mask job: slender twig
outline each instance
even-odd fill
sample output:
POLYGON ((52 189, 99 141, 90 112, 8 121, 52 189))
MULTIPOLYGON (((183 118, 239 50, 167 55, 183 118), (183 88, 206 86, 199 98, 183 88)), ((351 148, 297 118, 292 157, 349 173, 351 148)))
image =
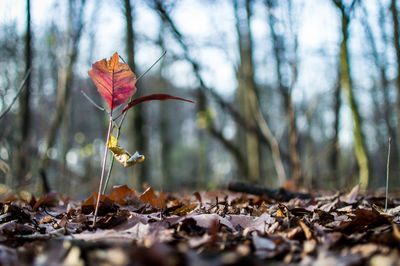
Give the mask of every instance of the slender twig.
POLYGON ((25 75, 23 80, 20 85, 17 91, 18 91, 16 95, 12 100, 9 106, 2 112, 0 116, 0 120, 9 112, 17 99, 21 94, 24 88, 25 88, 25 84, 31 72, 31 68, 30 68, 25 75))
POLYGON ((390 136, 388 142, 388 146, 387 163, 386 180, 386 189, 385 206, 385 212, 387 211, 388 199, 388 194, 389 178, 389 170, 390 156, 391 140, 390 136))
POLYGON ((137 82, 152 69, 166 54, 166 52, 165 50, 162 54, 150 67, 136 79, 136 83, 137 82))
POLYGON ((95 106, 95 107, 101 111, 105 111, 105 109, 106 108, 102 107, 96 103, 82 90, 81 91, 81 92, 89 102, 95 106))
POLYGON ((94 227, 96 223, 96 219, 101 196, 102 195, 101 190, 104 177, 105 170, 107 158, 108 156, 108 150, 107 143, 109 140, 111 132, 112 124, 112 117, 110 114, 109 121, 108 131, 107 135, 105 147, 103 158, 102 169, 100 181, 99 186, 99 190, 97 199, 96 204, 94 215, 93 225, 94 227))

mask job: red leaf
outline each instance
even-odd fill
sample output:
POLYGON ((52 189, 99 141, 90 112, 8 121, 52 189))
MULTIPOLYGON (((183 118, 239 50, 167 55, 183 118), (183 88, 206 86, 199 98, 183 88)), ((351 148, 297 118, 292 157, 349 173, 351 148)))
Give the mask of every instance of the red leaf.
POLYGON ((128 105, 127 105, 123 108, 122 113, 126 112, 129 109, 138 104, 143 102, 157 100, 161 101, 170 100, 177 100, 189 102, 194 103, 193 101, 178 97, 173 96, 168 94, 153 94, 149 95, 137 98, 128 103, 128 105))
POLYGON ((88 73, 91 78, 95 84, 99 92, 102 96, 109 106, 111 111, 120 105, 126 102, 128 98, 132 96, 136 91, 135 82, 136 84, 136 77, 127 64, 119 62, 119 57, 117 52, 108 60, 104 59, 99 61, 92 64, 92 69, 88 73))

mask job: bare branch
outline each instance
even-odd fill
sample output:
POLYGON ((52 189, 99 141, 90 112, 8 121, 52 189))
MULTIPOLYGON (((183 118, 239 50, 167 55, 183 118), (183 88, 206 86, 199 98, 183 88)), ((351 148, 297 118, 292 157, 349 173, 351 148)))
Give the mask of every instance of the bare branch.
POLYGON ((106 108, 102 107, 94 102, 82 89, 81 92, 89 102, 93 105, 98 109, 101 111, 105 111, 105 109, 106 108))
POLYGON ((18 91, 16 95, 12 100, 9 106, 2 112, 0 116, 0 120, 10 111, 15 102, 21 94, 24 88, 25 88, 25 84, 28 78, 31 73, 31 69, 29 69, 25 75, 23 80, 20 85, 18 89, 18 91))
POLYGON ((150 67, 136 79, 137 82, 146 74, 159 62, 162 58, 166 55, 167 51, 164 51, 162 54, 150 67))

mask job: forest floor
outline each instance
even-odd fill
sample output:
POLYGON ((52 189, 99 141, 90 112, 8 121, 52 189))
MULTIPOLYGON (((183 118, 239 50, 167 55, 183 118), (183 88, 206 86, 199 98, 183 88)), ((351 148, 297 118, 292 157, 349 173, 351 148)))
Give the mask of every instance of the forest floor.
POLYGON ((263 195, 259 196, 225 190, 221 191, 196 192, 192 194, 154 193, 151 187, 141 194, 124 186, 114 187, 114 194, 102 197, 97 222, 93 227, 93 213, 96 193, 83 202, 77 202, 52 192, 38 199, 23 200, 11 194, 2 199, 0 221, 0 265, 195 265, 252 265, 281 264, 321 265, 400 265, 400 198, 391 195, 386 213, 384 208, 386 198, 359 192, 358 185, 346 194, 322 195, 316 193, 284 199, 279 190, 273 198, 263 195))

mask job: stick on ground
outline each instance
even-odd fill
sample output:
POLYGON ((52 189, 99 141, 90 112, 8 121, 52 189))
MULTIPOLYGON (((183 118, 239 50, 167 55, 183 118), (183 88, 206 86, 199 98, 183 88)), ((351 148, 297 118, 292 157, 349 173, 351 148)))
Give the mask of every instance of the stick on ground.
POLYGON ((227 186, 228 190, 256 195, 260 196, 265 195, 272 199, 284 201, 288 201, 293 198, 305 199, 309 199, 313 197, 312 196, 308 194, 302 193, 297 193, 289 191, 283 188, 277 189, 273 189, 256 185, 246 183, 242 182, 230 182, 227 186))

